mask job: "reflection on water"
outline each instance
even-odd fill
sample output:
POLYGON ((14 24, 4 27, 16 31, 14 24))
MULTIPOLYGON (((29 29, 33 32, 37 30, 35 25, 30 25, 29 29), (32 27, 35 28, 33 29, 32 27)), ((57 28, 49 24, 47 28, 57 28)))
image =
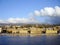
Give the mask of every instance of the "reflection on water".
POLYGON ((0 45, 60 45, 60 35, 54 35, 56 34, 52 35, 41 35, 37 36, 39 35, 35 36, 34 34, 34 36, 23 34, 18 35, 16 34, 10 34, 8 35, 0 35, 0 45), (23 36, 24 35, 26 36, 23 36))

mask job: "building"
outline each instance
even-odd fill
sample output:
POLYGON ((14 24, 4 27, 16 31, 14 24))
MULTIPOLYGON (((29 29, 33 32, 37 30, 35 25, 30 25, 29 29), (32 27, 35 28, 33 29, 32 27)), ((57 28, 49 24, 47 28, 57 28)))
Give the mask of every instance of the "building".
POLYGON ((46 30, 46 34, 57 34, 57 30, 53 30, 53 28, 47 28, 46 30))
POLYGON ((2 28, 0 26, 0 34, 2 32, 2 28))

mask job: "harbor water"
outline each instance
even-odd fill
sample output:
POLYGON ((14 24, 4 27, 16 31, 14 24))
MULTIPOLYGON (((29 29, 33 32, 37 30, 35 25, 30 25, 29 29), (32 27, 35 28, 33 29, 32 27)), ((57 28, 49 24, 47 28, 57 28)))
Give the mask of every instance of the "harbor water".
POLYGON ((0 35, 0 45, 60 45, 60 35, 45 35, 33 36, 28 35, 26 36, 14 35, 0 35))

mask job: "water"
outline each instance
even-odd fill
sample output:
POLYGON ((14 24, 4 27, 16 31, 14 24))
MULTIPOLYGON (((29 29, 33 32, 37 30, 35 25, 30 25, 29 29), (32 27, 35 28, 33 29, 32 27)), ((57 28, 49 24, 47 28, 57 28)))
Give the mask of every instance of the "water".
POLYGON ((16 35, 17 36, 7 35, 0 35, 0 45, 60 45, 60 35, 47 35, 35 36, 28 36, 30 35, 26 36, 22 36, 16 35))

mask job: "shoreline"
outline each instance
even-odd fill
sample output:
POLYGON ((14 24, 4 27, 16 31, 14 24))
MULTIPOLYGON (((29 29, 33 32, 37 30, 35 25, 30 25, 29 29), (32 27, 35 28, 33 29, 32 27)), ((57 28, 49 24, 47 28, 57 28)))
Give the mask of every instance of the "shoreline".
POLYGON ((60 34, 8 34, 2 33, 4 34, 0 34, 0 36, 32 36, 30 37, 35 36, 44 36, 42 35, 51 36, 55 36, 60 35, 60 34))

